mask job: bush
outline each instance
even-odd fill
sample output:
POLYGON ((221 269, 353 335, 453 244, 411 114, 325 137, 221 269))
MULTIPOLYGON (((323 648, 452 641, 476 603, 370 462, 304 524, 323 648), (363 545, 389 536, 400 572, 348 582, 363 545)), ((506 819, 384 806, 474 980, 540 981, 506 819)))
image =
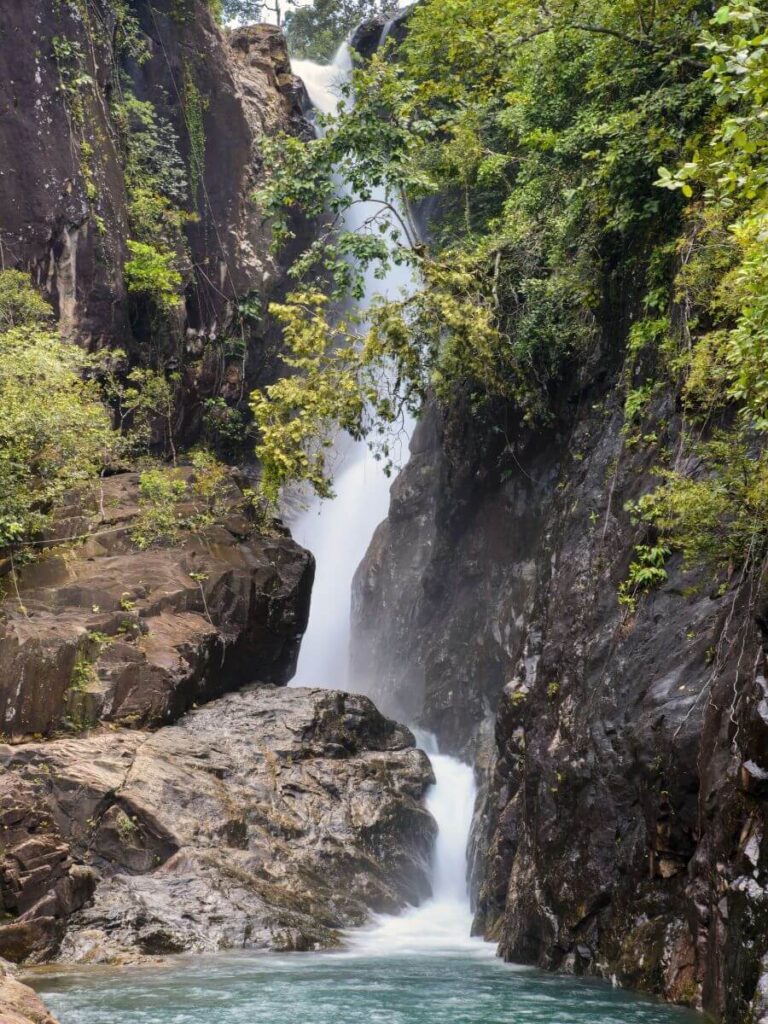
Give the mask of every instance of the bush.
POLYGON ((52 309, 31 285, 28 276, 17 270, 0 270, 0 333, 16 327, 29 326, 36 323, 42 323, 52 318, 52 309))
POLYGON ((139 514, 132 532, 132 538, 137 547, 144 550, 156 544, 176 542, 184 524, 177 507, 187 492, 186 482, 179 476, 178 471, 161 468, 153 468, 142 473, 140 477, 139 492, 139 514))
POLYGON ((17 327, 0 334, 0 545, 28 540, 49 522, 50 515, 67 491, 89 484, 112 458, 118 438, 111 425, 111 417, 101 398, 98 385, 83 379, 87 358, 77 347, 66 343, 56 334, 39 326, 17 327))
POLYGON ((135 241, 128 241, 128 248, 132 258, 124 266, 125 279, 129 292, 143 296, 153 301, 159 311, 169 314, 177 311, 180 304, 180 291, 182 284, 182 276, 175 268, 175 253, 159 251, 154 245, 135 241))

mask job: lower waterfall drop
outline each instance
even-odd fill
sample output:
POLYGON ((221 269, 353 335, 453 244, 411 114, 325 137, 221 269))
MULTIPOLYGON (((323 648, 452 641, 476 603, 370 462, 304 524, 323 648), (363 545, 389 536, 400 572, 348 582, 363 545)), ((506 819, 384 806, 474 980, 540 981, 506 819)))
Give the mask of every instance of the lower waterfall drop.
POLYGON ((411 908, 399 915, 378 915, 370 927, 349 934, 352 953, 368 956, 394 956, 411 954, 442 954, 456 952, 493 957, 495 947, 479 938, 470 938, 472 916, 467 881, 467 849, 473 814, 476 792, 473 768, 455 758, 440 754, 433 736, 416 730, 417 743, 430 757, 436 781, 427 794, 426 803, 439 828, 432 857, 432 896, 419 906, 411 908))

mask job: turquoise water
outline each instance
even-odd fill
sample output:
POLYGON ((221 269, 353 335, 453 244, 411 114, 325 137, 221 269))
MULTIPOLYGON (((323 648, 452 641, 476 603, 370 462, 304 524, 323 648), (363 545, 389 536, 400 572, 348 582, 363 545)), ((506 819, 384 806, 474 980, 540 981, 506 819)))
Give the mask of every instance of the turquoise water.
POLYGON ((690 1012, 616 990, 607 985, 559 977, 507 965, 485 953, 381 957, 338 954, 234 955, 172 959, 159 966, 116 969, 87 968, 34 977, 33 982, 63 1024, 545 1024, 701 1024, 702 1018, 690 1012))

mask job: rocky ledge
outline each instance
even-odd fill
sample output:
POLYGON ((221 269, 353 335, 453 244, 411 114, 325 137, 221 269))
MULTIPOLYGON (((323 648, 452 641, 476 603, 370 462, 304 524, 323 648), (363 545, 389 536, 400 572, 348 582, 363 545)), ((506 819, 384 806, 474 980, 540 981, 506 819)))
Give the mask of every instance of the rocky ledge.
POLYGON ((334 691, 253 686, 218 700, 153 733, 107 726, 85 737, 0 747, 3 774, 0 798, 0 903, 9 919, 0 926, 0 956, 18 962, 41 962, 54 956, 70 962, 118 962, 156 954, 248 948, 302 950, 337 945, 340 929, 363 923, 371 911, 394 911, 429 894, 429 858, 436 826, 421 800, 433 777, 429 763, 407 729, 382 716, 367 698, 334 691))
POLYGON ((59 1024, 51 1015, 35 992, 12 977, 0 961, 0 1024, 59 1024))
MULTIPOLYGON (((36 562, 6 577, 6 598, 0 605, 0 735, 13 739, 81 730, 105 720, 138 727, 171 723, 193 705, 251 682, 285 683, 294 672, 300 640, 306 626, 314 567, 312 556, 275 528, 261 534, 243 511, 241 493, 233 476, 222 483, 217 499, 218 517, 193 531, 180 533, 178 543, 139 550, 133 540, 140 514, 138 474, 128 473, 106 479, 92 507, 73 505, 52 530, 57 537, 78 539, 47 549, 36 562)), ((177 472, 188 483, 188 495, 174 512, 179 518, 211 517, 195 493, 195 474, 188 467, 177 472)))

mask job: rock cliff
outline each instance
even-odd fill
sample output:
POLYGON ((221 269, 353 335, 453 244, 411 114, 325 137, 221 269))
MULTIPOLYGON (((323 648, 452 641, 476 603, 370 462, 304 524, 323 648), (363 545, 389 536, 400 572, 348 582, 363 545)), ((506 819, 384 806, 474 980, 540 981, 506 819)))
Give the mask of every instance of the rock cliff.
POLYGON ((300 82, 292 76, 283 38, 272 26, 254 26, 226 35, 215 23, 207 0, 140 0, 127 7, 109 0, 10 4, 4 13, 0 65, 0 151, 5 155, 0 180, 0 265, 28 270, 53 304, 62 327, 89 347, 118 345, 134 356, 158 349, 182 372, 186 395, 178 428, 189 435, 199 428, 205 397, 241 398, 243 386, 274 372, 276 337, 260 312, 282 284, 283 272, 269 254, 270 232, 251 199, 262 175, 264 138, 281 131, 302 132, 307 101, 300 82), (124 275, 131 225, 117 103, 128 93, 151 106, 157 118, 169 126, 187 169, 190 193, 182 200, 187 214, 183 227, 185 302, 177 324, 158 332, 139 299, 128 294, 124 275), (228 353, 221 348, 234 314, 244 303, 255 315, 236 330, 245 340, 245 352, 228 353))
POLYGON ((667 582, 630 611, 618 603, 617 592, 641 535, 624 506, 652 487, 651 467, 679 445, 680 416, 672 398, 657 399, 646 430, 659 433, 655 447, 626 445, 622 409, 608 374, 580 395, 558 426, 542 433, 514 427, 514 416, 500 419, 504 429, 489 431, 460 408, 445 416, 431 408, 414 435, 411 460, 393 487, 389 519, 381 525, 356 578, 354 664, 372 696, 390 712, 405 709, 436 732, 445 748, 475 753, 484 793, 472 842, 477 931, 499 942, 500 953, 510 959, 577 973, 596 974, 705 1008, 726 1021, 761 1020, 760 991, 765 988, 768 887, 766 825, 768 725, 763 598, 756 583, 734 575, 721 587, 671 561, 667 582))

